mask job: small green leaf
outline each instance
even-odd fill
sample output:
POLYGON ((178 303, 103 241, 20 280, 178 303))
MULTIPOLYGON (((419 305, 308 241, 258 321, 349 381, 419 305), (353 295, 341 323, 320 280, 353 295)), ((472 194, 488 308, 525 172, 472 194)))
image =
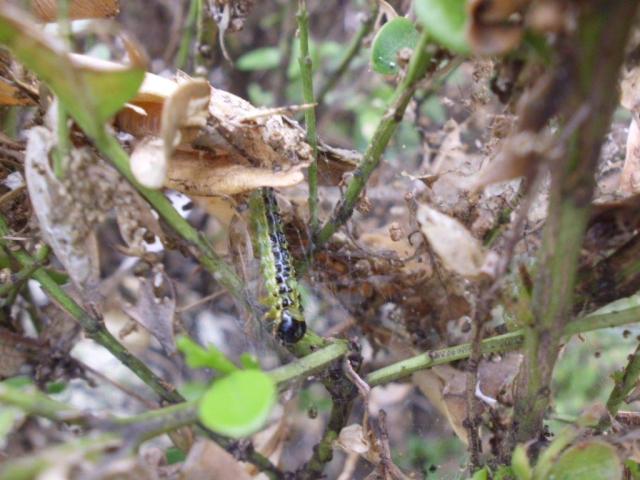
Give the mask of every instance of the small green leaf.
POLYGON ((176 341, 176 347, 184 354, 188 366, 192 368, 212 368, 224 374, 232 373, 238 368, 219 350, 215 347, 210 345, 206 350, 189 338, 185 336, 181 336, 176 341))
POLYGON ((474 473, 470 479, 471 480, 488 480, 489 476, 489 473, 487 467, 485 467, 475 472, 474 473))
POLYGON ((60 393, 66 389, 67 385, 65 382, 59 381, 55 381, 57 382, 50 382, 46 384, 46 392, 49 394, 56 394, 60 393))
POLYGON ((252 50, 241 56, 237 60, 235 64, 238 69, 244 71, 252 71, 267 70, 275 68, 279 66, 281 57, 280 50, 275 47, 264 47, 252 50))
POLYGON ((371 58, 371 63, 373 70, 379 73, 388 75, 397 74, 399 70, 397 62, 398 53, 405 48, 414 49, 417 43, 419 35, 415 27, 411 21, 403 17, 396 17, 384 25, 377 33, 372 43, 371 58))
POLYGON ((512 458, 512 469, 515 476, 518 480, 530 480, 532 477, 532 470, 526 451, 525 447, 522 445, 517 445, 513 453, 512 458))
POLYGON ((552 478, 555 480, 580 480, 603 479, 614 480, 622 478, 623 471, 621 463, 614 447, 602 441, 590 441, 577 444, 567 449, 559 458, 551 468, 548 478, 552 478))
POLYGON ((468 54, 470 50, 466 35, 466 30, 468 21, 468 17, 466 9, 467 0, 417 0, 415 4, 416 15, 426 28, 429 34, 439 43, 453 52, 461 54, 468 54))
POLYGON ((276 400, 276 388, 270 377, 262 371, 256 370, 239 370, 214 382, 201 401, 199 411, 199 417, 203 424, 217 433, 234 438, 241 438, 256 432, 263 426, 276 400))
POLYGON ((167 465, 172 465, 177 463, 182 462, 186 459, 186 454, 181 450, 175 447, 171 447, 166 450, 165 454, 167 465))

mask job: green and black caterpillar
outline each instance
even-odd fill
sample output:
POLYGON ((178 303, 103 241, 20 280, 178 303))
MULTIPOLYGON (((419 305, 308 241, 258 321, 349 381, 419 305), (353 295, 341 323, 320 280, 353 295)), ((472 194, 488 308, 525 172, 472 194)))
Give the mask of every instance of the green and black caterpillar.
POLYGON ((296 279, 291 257, 282 227, 282 223, 273 189, 264 187, 260 192, 255 192, 251 200, 251 205, 257 244, 260 256, 261 269, 268 295, 266 319, 272 322, 275 336, 285 343, 293 344, 302 339, 306 331, 306 327, 296 279))

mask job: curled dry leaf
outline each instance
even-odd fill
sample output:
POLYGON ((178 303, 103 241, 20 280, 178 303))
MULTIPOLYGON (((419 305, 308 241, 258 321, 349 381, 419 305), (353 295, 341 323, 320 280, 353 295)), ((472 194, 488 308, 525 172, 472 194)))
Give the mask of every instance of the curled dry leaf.
MULTIPOLYGON (((119 4, 118 0, 70 0, 68 8, 69 8, 68 15, 71 20, 94 18, 103 18, 116 15, 119 11, 119 4)), ((58 6, 60 2, 57 0, 34 0, 31 4, 31 9, 38 19, 45 22, 52 22, 58 20, 58 6)))
POLYGON ((69 189, 56 178, 49 164, 49 153, 54 144, 51 132, 42 127, 35 127, 27 133, 27 147, 25 157, 25 173, 29 194, 34 211, 39 221, 43 237, 52 248, 60 262, 64 265, 78 291, 84 292, 87 300, 98 303, 99 264, 97 242, 90 220, 84 215, 91 215, 98 212, 90 207, 86 210, 83 209, 85 198, 76 203, 77 196, 91 186, 81 184, 85 179, 76 179, 82 188, 77 190, 69 189))
POLYGON ((130 156, 130 164, 133 175, 140 184, 148 188, 155 189, 163 188, 167 176, 168 164, 167 156, 165 154, 164 142, 159 138, 150 136, 143 139, 135 146, 130 156))
POLYGON ((476 54, 485 55, 502 55, 516 48, 521 42, 524 30, 521 19, 513 20, 514 14, 521 12, 531 0, 471 0, 468 5, 471 20, 468 32, 469 41, 472 49, 476 54))
POLYGON ((356 453, 374 464, 379 463, 380 459, 378 452, 373 449, 369 439, 365 438, 362 426, 359 424, 351 424, 342 429, 335 444, 344 451, 348 453, 356 453))
POLYGON ((287 170, 275 172, 270 169, 247 166, 233 161, 228 157, 203 158, 198 155, 189 154, 185 153, 176 158, 169 173, 167 186, 183 192, 189 195, 208 196, 216 196, 235 195, 263 187, 281 188, 295 185, 303 181, 302 165, 295 166, 287 170))
POLYGON ((208 109, 211 93, 211 87, 205 79, 190 79, 180 83, 177 89, 165 100, 162 111, 161 124, 161 135, 164 145, 166 161, 168 161, 178 145, 186 141, 184 130, 201 128, 205 126, 208 118, 208 109))
POLYGON ((154 280, 141 279, 136 305, 123 308, 125 312, 148 331, 158 340, 165 352, 172 356, 176 351, 173 323, 176 305, 175 297, 170 279, 164 274, 156 274, 154 280), (169 291, 169 295, 163 295, 161 290, 169 291), (160 283, 154 286, 156 282, 160 283))
MULTIPOLYGON (((411 380, 419 389, 447 419, 454 432, 463 442, 467 443, 467 431, 463 424, 467 416, 466 385, 466 372, 457 369, 449 365, 441 365, 420 372, 414 373, 411 380)), ((522 361, 522 355, 518 353, 509 353, 497 361, 482 360, 478 368, 478 383, 476 387, 476 396, 480 401, 480 405, 487 405, 493 407, 499 403, 512 403, 512 384, 522 361)))
POLYGON ((476 277, 483 273, 488 256, 486 251, 478 240, 458 221, 426 205, 419 205, 417 213, 417 218, 422 230, 436 254, 440 257, 446 268, 457 274, 470 278, 476 277))
POLYGON ((17 374, 22 365, 26 363, 29 358, 35 358, 41 351, 41 345, 36 341, 32 339, 18 335, 3 328, 0 328, 0 379, 11 377, 17 374))
POLYGON ((465 188, 472 191, 478 191, 491 184, 512 180, 524 176, 531 176, 537 168, 541 145, 545 144, 541 140, 540 135, 527 131, 522 131, 512 135, 504 140, 497 155, 475 175, 459 182, 461 188, 465 188))
POLYGON ((184 480, 200 480, 204 478, 210 478, 214 471, 216 480, 250 480, 252 477, 247 473, 239 462, 229 453, 212 441, 204 439, 200 439, 192 447, 183 465, 180 478, 184 480))

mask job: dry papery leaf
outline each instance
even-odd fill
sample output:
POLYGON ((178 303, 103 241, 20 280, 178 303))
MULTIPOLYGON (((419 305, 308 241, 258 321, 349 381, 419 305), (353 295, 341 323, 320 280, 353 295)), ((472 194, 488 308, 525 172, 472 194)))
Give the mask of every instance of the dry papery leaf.
MULTIPOLYGON (((467 416, 466 385, 466 372, 457 369, 449 365, 440 365, 424 371, 413 373, 412 382, 448 420, 453 430, 462 441, 468 443, 467 431, 463 424, 467 416)), ((481 360, 478 370, 478 383, 476 387, 476 396, 479 400, 479 404, 494 407, 499 403, 509 403, 511 399, 511 387, 521 364, 522 356, 518 353, 509 353, 497 361, 481 360)))
POLYGON ((118 338, 125 347, 134 354, 139 354, 147 350, 150 344, 150 335, 147 329, 139 327, 137 328, 131 328, 136 325, 135 321, 128 316, 120 309, 113 308, 106 311, 103 318, 105 326, 114 337, 118 338))
POLYGON ((497 257, 495 253, 485 250, 480 241, 474 237, 459 221, 425 205, 420 205, 417 212, 417 218, 422 230, 436 254, 439 256, 446 268, 453 272, 468 278, 475 278, 483 274, 493 276, 497 257))
POLYGON ((631 111, 633 115, 630 122, 627 140, 625 160, 621 175, 619 188, 622 193, 628 194, 632 194, 640 191, 640 127, 638 124, 638 115, 640 112, 640 67, 635 67, 626 72, 621 83, 621 97, 620 102, 623 107, 631 111))
POLYGON ((29 358, 35 358, 41 351, 41 346, 38 341, 33 339, 16 334, 4 328, 0 328, 0 379, 11 377, 18 373, 21 367, 26 363, 29 358))
POLYGON ((640 106, 640 67, 634 67, 624 73, 624 75, 620 85, 621 91, 620 104, 629 111, 637 110, 640 106))
POLYGON ((150 279, 140 279, 140 285, 135 306, 128 306, 124 308, 125 313, 141 325, 158 340, 166 353, 172 355, 176 353, 174 330, 174 318, 176 302, 171 280, 163 273, 158 272, 150 279), (170 295, 162 295, 161 290, 168 291, 170 295))
POLYGON ((345 427, 341 430, 337 440, 335 441, 335 445, 348 453, 356 453, 375 465, 380 462, 380 458, 379 453, 375 447, 372 447, 372 442, 370 438, 366 438, 361 424, 352 424, 345 427))
MULTIPOLYGON (((99 304, 99 266, 97 241, 92 227, 98 221, 104 205, 98 206, 95 192, 87 196, 79 197, 87 189, 93 190, 86 182, 87 178, 76 178, 75 175, 79 173, 79 169, 69 168, 69 178, 73 172, 73 182, 65 184, 57 180, 49 164, 49 154, 54 144, 53 133, 42 127, 35 127, 27 132, 27 146, 25 158, 25 173, 29 194, 34 211, 38 219, 43 237, 52 248, 58 259, 64 266, 78 291, 84 291, 86 300, 99 304), (80 189, 66 187, 77 184, 84 188, 80 189)), ((88 152, 75 150, 71 154, 85 157, 77 163, 86 164, 88 152)))
POLYGON ((246 472, 241 464, 229 453, 212 441, 204 439, 200 439, 193 446, 189 452, 181 471, 181 480, 200 480, 211 477, 214 472, 216 480, 250 480, 252 477, 246 472))
POLYGON ((619 189, 621 193, 632 194, 640 192, 640 128, 635 114, 630 123, 627 140, 624 164, 620 177, 620 182, 619 189))
POLYGON ((531 0, 471 0, 468 5, 471 20, 468 31, 468 36, 472 50, 478 55, 502 55, 514 49, 520 44, 523 34, 522 19, 517 20, 513 19, 514 14, 522 11, 531 0))
MULTIPOLYGON (((103 18, 116 15, 119 11, 119 4, 118 0, 69 0, 68 11, 69 19, 73 20, 93 18, 103 18)), ((57 0, 33 0, 31 3, 31 9, 38 19, 45 22, 52 22, 58 20, 58 6, 60 2, 57 0)))

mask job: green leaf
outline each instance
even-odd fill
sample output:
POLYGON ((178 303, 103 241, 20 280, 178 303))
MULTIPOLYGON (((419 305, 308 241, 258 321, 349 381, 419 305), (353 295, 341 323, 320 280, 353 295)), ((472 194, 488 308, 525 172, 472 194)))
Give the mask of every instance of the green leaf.
POLYGON ((43 81, 47 83, 76 121, 88 135, 93 136, 102 128, 103 123, 118 111, 126 101, 132 98, 138 90, 144 78, 145 70, 138 67, 125 67, 114 69, 98 68, 91 66, 74 66, 66 50, 54 46, 57 42, 45 36, 35 26, 35 22, 14 8, 4 3, 0 8, 0 42, 10 48, 18 60, 37 74, 43 81))
POLYGON ((186 454, 181 450, 175 447, 169 447, 165 452, 166 459, 167 465, 172 465, 177 463, 182 462, 186 459, 186 454))
POLYGON ((569 448, 563 453, 552 467, 548 477, 557 480, 579 480, 602 479, 614 480, 622 478, 623 471, 621 463, 614 447, 602 441, 591 441, 580 443, 569 448))
POLYGON ((241 56, 237 60, 235 64, 238 69, 244 71, 250 71, 267 70, 275 68, 279 66, 281 57, 280 50, 275 47, 264 47, 252 50, 241 56))
POLYGON ((453 52, 461 54, 468 54, 470 50, 466 35, 466 30, 468 21, 468 17, 466 7, 467 0, 417 0, 415 4, 416 15, 426 28, 430 35, 439 43, 453 52))
POLYGON ((377 33, 372 43, 371 56, 371 63, 373 70, 379 73, 388 75, 397 74, 399 70, 397 62, 398 53, 405 48, 414 49, 418 41, 419 34, 411 21, 403 17, 396 17, 384 25, 377 33))
POLYGON ((526 451, 525 447, 522 445, 517 445, 513 453, 512 458, 512 469, 515 476, 518 480, 530 480, 532 477, 532 470, 526 451))
POLYGON ((49 394, 56 394, 60 393, 66 389, 67 385, 65 382, 61 381, 56 381, 54 382, 50 382, 46 384, 46 392, 49 394))
POLYGON ((263 426, 277 398, 275 385, 269 376, 260 370, 238 370, 216 381, 202 398, 199 410, 199 417, 203 424, 217 433, 234 438, 241 438, 256 432, 263 426))
POLYGON ((19 409, 14 407, 8 406, 3 405, 0 409, 0 448, 3 448, 5 445, 7 436, 10 434, 16 424, 24 417, 24 413, 19 409))
POLYGON ((485 467, 481 469, 476 471, 470 478, 470 480, 488 480, 489 477, 489 473, 487 467, 485 467))
POLYGON ((237 370, 235 364, 230 360, 219 350, 215 347, 211 345, 206 350, 188 337, 182 336, 176 340, 176 346, 185 356, 187 365, 192 368, 212 368, 224 374, 228 374, 237 370))

